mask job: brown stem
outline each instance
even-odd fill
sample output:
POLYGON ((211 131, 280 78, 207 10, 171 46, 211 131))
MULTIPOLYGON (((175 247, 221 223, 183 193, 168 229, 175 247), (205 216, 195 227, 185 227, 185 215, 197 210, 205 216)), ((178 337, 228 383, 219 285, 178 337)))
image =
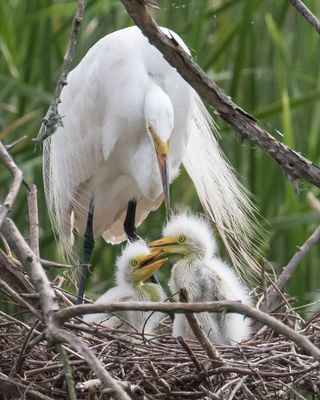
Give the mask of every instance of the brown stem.
POLYGON ((291 3, 302 16, 308 21, 310 25, 314 27, 318 34, 320 34, 320 21, 311 11, 301 0, 290 0, 291 3))

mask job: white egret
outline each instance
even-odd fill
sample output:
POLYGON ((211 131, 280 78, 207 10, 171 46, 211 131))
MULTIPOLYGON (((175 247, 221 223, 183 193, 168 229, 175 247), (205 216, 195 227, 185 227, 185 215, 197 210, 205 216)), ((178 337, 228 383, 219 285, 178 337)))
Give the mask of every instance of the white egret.
MULTIPOLYGON (((253 208, 244 190, 235 177, 230 166, 222 154, 212 133, 215 129, 213 121, 197 94, 166 61, 158 50, 152 46, 137 27, 130 27, 110 34, 96 43, 68 76, 67 83, 62 92, 58 110, 64 124, 44 143, 44 179, 46 198, 51 217, 53 227, 67 254, 72 255, 73 227, 85 237, 85 264, 88 264, 93 245, 93 235, 102 235, 107 242, 118 243, 125 239, 125 234, 132 239, 136 238, 135 228, 145 219, 149 212, 158 208, 164 198, 169 211, 169 184, 178 174, 182 162, 193 182, 205 210, 215 222, 236 266, 247 265, 246 275, 257 267, 250 254, 253 208)), ((163 27, 163 32, 174 39, 188 52, 186 45, 175 33, 163 27)))
MULTIPOLYGON (((133 243, 128 244, 116 261, 116 286, 110 289, 95 301, 95 303, 122 302, 137 301, 150 301, 157 302, 164 301, 166 297, 160 285, 145 281, 168 260, 166 259, 160 259, 156 261, 154 260, 162 251, 156 250, 151 251, 143 241, 140 240, 133 243)), ((141 333, 146 322, 144 333, 154 333, 162 316, 159 312, 153 313, 149 320, 150 312, 127 311, 121 311, 113 314, 109 313, 89 314, 84 316, 83 320, 87 323, 94 323, 114 329, 119 329, 129 331, 137 331, 141 333)))
MULTIPOLYGON (((148 244, 153 249, 161 249, 166 252, 180 254, 184 257, 173 265, 169 285, 173 293, 177 292, 180 288, 186 288, 191 302, 207 302, 221 300, 230 300, 239 301, 250 306, 251 301, 246 288, 242 285, 234 271, 224 262, 216 256, 216 243, 209 226, 205 220, 185 213, 173 217, 163 229, 163 237, 148 244)), ((231 313, 224 315, 217 313, 200 313, 197 318, 211 341, 217 343, 235 343, 249 338, 251 332, 250 321, 244 318, 241 314, 231 313)), ((173 335, 189 338, 194 338, 192 331, 184 315, 176 314, 173 324, 173 335)))

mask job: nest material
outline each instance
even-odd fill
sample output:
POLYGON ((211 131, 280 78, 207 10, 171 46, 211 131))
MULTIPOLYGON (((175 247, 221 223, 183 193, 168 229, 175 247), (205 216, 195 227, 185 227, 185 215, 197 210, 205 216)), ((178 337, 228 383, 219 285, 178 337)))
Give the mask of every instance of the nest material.
MULTIPOLYGON (((101 328, 94 336, 84 335, 83 338, 113 377, 120 380, 133 399, 295 399, 306 393, 314 398, 319 398, 320 388, 320 365, 313 357, 300 352, 294 344, 281 336, 276 336, 271 329, 264 327, 250 340, 240 345, 228 346, 216 346, 224 361, 224 365, 218 365, 210 359, 198 343, 190 341, 177 341, 169 335, 162 335, 151 337, 142 337, 134 333, 121 334, 101 328)), ((62 360, 54 347, 48 347, 43 334, 43 326, 30 322, 24 323, 6 314, 0 313, 0 399, 69 399, 62 360)), ((66 346, 79 399, 110 399, 110 395, 101 391, 96 377, 83 358, 66 346)), ((299 330, 316 344, 320 345, 320 315, 299 330)), ((80 335, 81 327, 75 320, 69 327, 80 335)), ((296 317, 286 315, 287 323, 298 326, 296 317)))

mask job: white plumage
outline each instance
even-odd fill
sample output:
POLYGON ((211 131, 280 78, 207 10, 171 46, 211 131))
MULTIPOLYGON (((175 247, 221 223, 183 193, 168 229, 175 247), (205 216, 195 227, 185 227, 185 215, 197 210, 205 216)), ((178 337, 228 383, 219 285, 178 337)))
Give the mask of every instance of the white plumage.
MULTIPOLYGON (((172 218, 163 229, 163 238, 148 244, 153 248, 160 248, 167 252, 177 253, 183 255, 182 259, 175 263, 172 269, 169 285, 172 292, 176 293, 181 288, 185 288, 188 293, 190 302, 208 302, 220 300, 230 300, 239 301, 250 306, 251 302, 247 289, 242 284, 235 273, 226 263, 216 256, 216 243, 209 226, 203 219, 184 213, 172 218)), ((251 331, 250 320, 237 313, 229 313, 225 315, 217 313, 201 313, 196 315, 204 330, 212 342, 219 343, 237 343, 250 338, 251 331)), ((193 333, 184 315, 176 314, 173 325, 173 335, 194 339, 193 333)))
MULTIPOLYGON (((116 286, 110 289, 95 301, 96 304, 115 302, 144 301, 160 302, 167 298, 160 285, 149 283, 143 283, 167 260, 163 259, 153 262, 154 258, 161 252, 150 253, 150 248, 141 240, 127 246, 117 260, 116 265, 116 286), (132 266, 132 262, 138 263, 132 266)), ((163 314, 156 312, 148 319, 150 312, 127 311, 124 311, 113 314, 109 313, 89 314, 85 315, 83 319, 86 323, 93 323, 105 326, 111 329, 120 329, 126 331, 135 331, 141 333, 145 324, 144 333, 154 333, 163 314)))
MULTIPOLYGON (((237 268, 246 265, 246 275, 257 268, 251 255, 252 217, 253 209, 243 188, 237 181, 230 167, 224 158, 213 135, 214 123, 197 94, 165 60, 159 51, 149 43, 137 27, 131 27, 114 32, 103 38, 92 47, 79 64, 68 76, 67 85, 62 92, 59 110, 63 124, 44 144, 44 179, 47 203, 51 214, 53 226, 67 253, 72 254, 73 230, 74 226, 82 235, 85 230, 90 199, 94 199, 93 231, 95 235, 102 235, 107 242, 116 243, 125 239, 123 226, 128 202, 134 198, 137 202, 136 226, 140 224, 152 210, 157 209, 162 202, 164 187, 159 170, 159 153, 168 145, 168 161, 169 183, 177 176, 182 162, 194 183, 200 199, 206 211, 215 222, 237 268)), ((175 33, 163 28, 164 33, 173 38, 187 51, 187 47, 175 33)))

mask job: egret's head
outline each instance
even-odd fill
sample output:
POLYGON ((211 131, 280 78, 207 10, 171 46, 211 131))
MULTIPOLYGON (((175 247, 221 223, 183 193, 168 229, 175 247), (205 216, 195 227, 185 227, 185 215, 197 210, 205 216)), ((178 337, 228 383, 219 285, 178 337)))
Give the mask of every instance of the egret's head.
POLYGON ((149 243, 149 247, 154 250, 161 249, 166 252, 181 254, 187 257, 205 258, 210 257, 216 252, 217 245, 209 225, 205 220, 197 216, 188 214, 184 212, 184 213, 173 216, 163 229, 163 237, 160 239, 149 243))
POLYGON ((145 103, 144 112, 147 132, 154 145, 155 150, 159 166, 162 183, 163 187, 164 197, 167 213, 169 216, 170 212, 169 178, 168 161, 168 154, 171 135, 173 130, 174 116, 173 106, 169 97, 159 86, 153 85, 147 92, 145 98, 145 103))
POLYGON ((162 259, 155 261, 155 258, 159 256, 162 251, 160 249, 150 250, 144 241, 140 240, 133 243, 129 243, 125 248, 122 253, 117 259, 116 263, 117 267, 117 283, 121 285, 124 283, 134 286, 140 284, 146 280, 168 260, 166 259, 162 259))

